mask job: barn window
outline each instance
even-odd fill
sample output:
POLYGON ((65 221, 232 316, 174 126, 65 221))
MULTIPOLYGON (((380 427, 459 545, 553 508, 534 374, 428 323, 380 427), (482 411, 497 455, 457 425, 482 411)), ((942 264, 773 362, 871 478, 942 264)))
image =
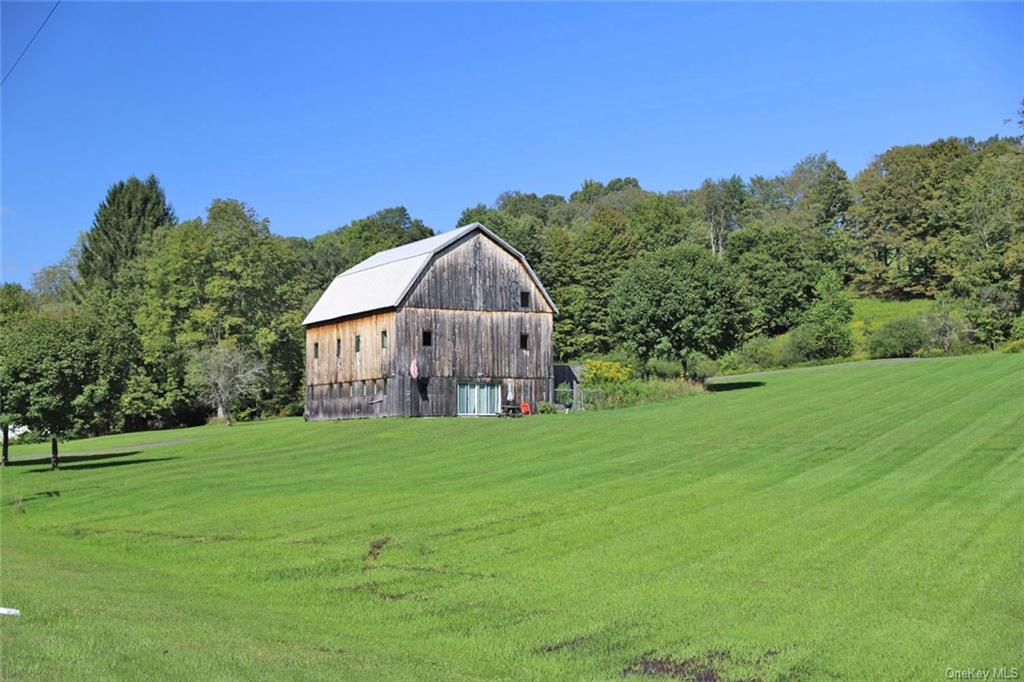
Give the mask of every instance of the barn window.
POLYGON ((529 350, 529 335, 524 333, 525 334, 520 334, 520 346, 521 350, 529 350))
POLYGON ((336 357, 340 357, 341 353, 341 339, 339 338, 340 339, 336 339, 336 357))
POLYGON ((382 329, 381 334, 381 348, 387 348, 387 344, 388 340, 387 331, 382 329))
POLYGON ((349 384, 349 397, 354 397, 355 395, 355 382, 353 382, 349 384))
POLYGON ((313 358, 316 359, 319 357, 319 344, 320 343, 316 342, 313 345, 313 358))
POLYGON ((363 393, 363 397, 367 396, 368 392, 368 388, 367 383, 369 382, 363 381, 362 383, 363 393))
POLYGON ((428 330, 424 330, 422 333, 422 345, 425 347, 430 347, 432 344, 432 333, 428 330))
POLYGON ((382 385, 382 391, 384 396, 388 395, 387 394, 387 390, 388 382, 386 378, 381 381, 382 385))
POLYGON ((354 348, 356 353, 359 353, 361 349, 361 337, 358 335, 355 336, 354 348))
POLYGON ((523 308, 530 308, 530 291, 520 291, 520 306, 523 308))

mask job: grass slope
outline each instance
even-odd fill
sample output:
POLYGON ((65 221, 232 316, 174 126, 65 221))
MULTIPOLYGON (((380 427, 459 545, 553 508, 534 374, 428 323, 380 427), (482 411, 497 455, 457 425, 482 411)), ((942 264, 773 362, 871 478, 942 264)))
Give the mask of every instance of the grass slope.
POLYGON ((722 381, 726 390, 638 408, 513 420, 438 419, 316 423, 288 420, 112 437, 74 443, 61 473, 46 472, 42 446, 19 446, 2 482, 2 604, 23 609, 23 617, 0 619, 4 679, 616 679, 623 671, 664 670, 699 679, 945 679, 946 668, 1021 666, 1023 626, 1024 356, 987 355, 889 364, 850 364, 722 381))
POLYGON ((858 355, 867 357, 867 333, 869 329, 876 330, 887 322, 898 318, 919 317, 928 311, 934 302, 929 299, 913 299, 904 301, 886 300, 865 297, 861 298, 853 297, 851 301, 853 305, 854 318, 851 324, 854 340, 858 355))

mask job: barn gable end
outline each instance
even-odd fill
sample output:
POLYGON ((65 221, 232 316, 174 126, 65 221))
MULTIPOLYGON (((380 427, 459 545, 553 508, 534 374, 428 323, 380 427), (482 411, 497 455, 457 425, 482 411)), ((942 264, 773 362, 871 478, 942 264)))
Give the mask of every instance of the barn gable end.
POLYGON ((477 231, 468 234, 435 255, 416 281, 403 302, 405 307, 554 313, 554 309, 541 285, 526 263, 486 233, 477 231), (523 292, 528 294, 525 307, 522 298, 523 292))

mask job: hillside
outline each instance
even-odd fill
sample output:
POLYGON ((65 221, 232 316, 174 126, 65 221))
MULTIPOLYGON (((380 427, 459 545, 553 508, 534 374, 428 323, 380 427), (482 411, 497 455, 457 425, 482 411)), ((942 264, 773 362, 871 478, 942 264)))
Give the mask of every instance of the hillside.
POLYGON ((717 381, 714 392, 639 408, 512 420, 437 419, 310 423, 292 419, 106 437, 68 444, 63 471, 48 473, 42 446, 17 446, 2 479, 2 605, 23 609, 22 617, 2 619, 4 679, 284 679, 613 679, 656 670, 699 679, 941 679, 948 666, 1021 666, 1021 506, 1024 502, 1024 356, 990 355, 889 363, 853 363, 717 381))

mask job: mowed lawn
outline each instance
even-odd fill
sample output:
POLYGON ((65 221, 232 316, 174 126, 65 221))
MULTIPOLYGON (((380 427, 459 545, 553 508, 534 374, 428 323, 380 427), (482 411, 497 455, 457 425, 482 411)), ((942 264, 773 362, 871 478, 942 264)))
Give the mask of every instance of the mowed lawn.
POLYGON ((308 423, 295 419, 109 437, 68 444, 62 472, 47 472, 43 445, 15 447, 15 465, 2 473, 2 605, 22 609, 20 618, 1 618, 3 679, 615 679, 663 669, 689 679, 946 679, 946 669, 1023 667, 1024 643, 1024 356, 990 355, 890 363, 854 363, 720 380, 719 391, 637 408, 510 420, 452 419, 308 423))

